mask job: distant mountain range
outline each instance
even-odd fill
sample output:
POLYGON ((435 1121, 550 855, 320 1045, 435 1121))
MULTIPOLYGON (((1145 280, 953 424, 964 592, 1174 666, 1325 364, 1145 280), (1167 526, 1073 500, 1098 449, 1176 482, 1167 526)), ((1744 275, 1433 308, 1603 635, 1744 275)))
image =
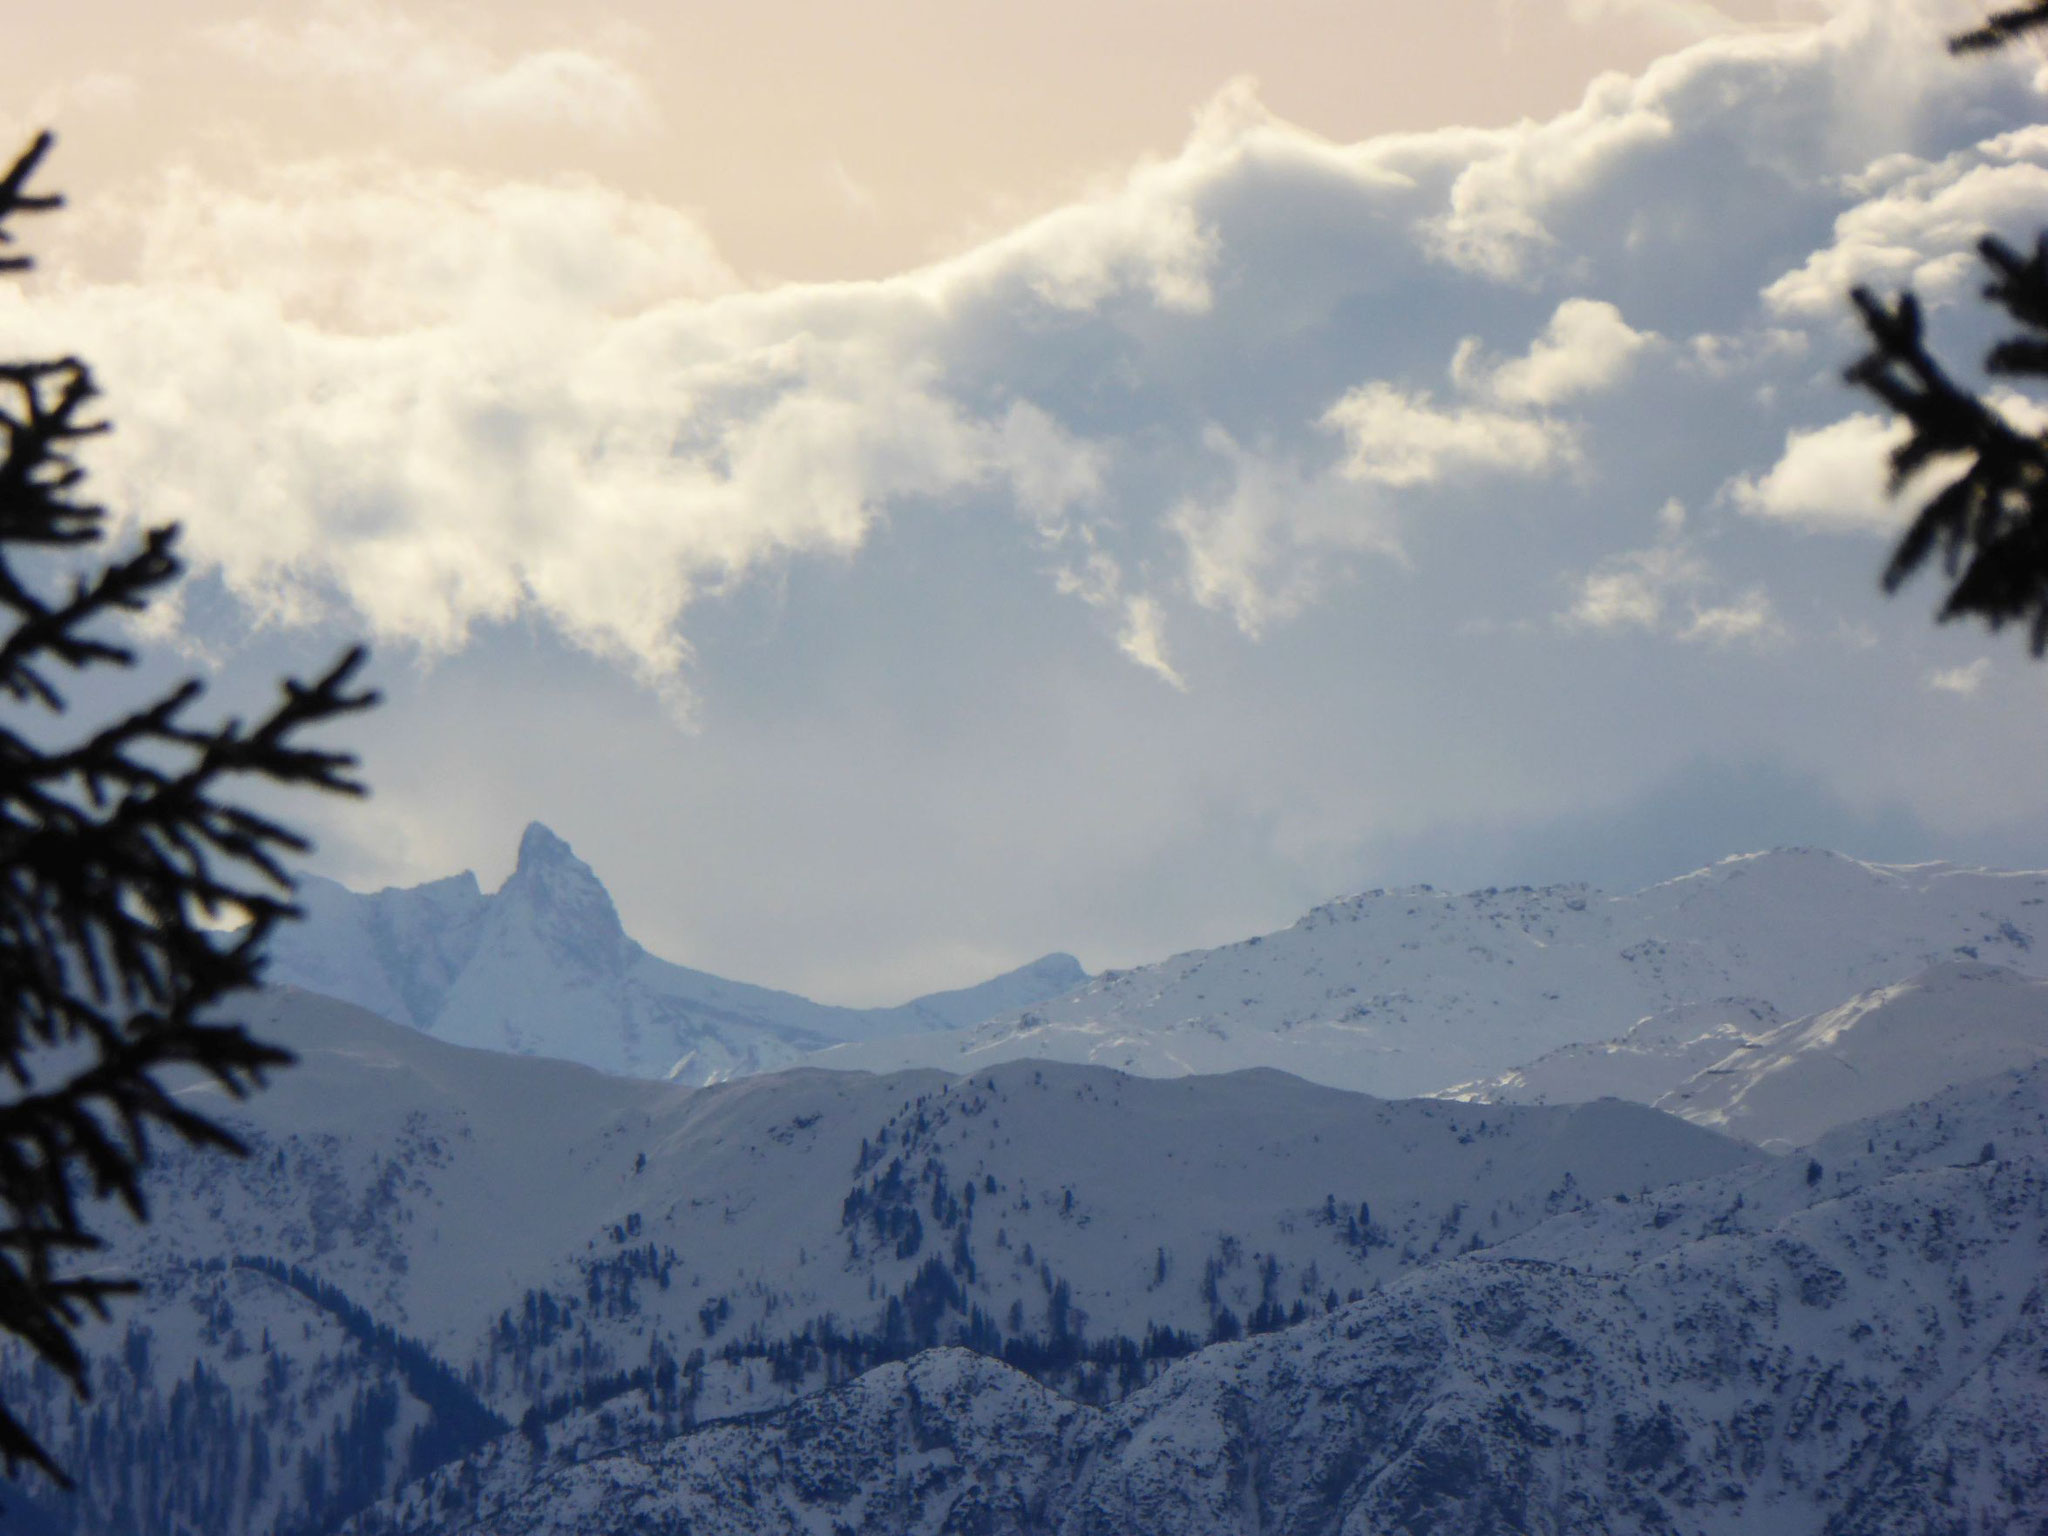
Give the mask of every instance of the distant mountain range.
POLYGON ((1062 995, 966 1031, 853 1043, 811 1058, 819 1065, 885 1070, 916 1066, 971 1073, 993 1062, 1022 1059, 1090 1062, 1155 1077, 1273 1066, 1321 1083, 1386 1095, 1425 1094, 1504 1073, 1566 1046, 1621 1037, 1650 1015, 1743 1029, 1820 1011, 1950 960, 1989 961, 2032 975, 2048 974, 2048 874, 1992 872, 1938 864, 1887 867, 1812 849, 1740 856, 1633 894, 1611 895, 1583 885, 1481 890, 1458 896, 1426 887, 1375 891, 1317 908, 1287 930, 1125 971, 1106 973, 1062 995))
POLYGON ((797 995, 727 980, 654 957, 626 934, 606 888, 564 841, 536 822, 525 829, 512 875, 488 895, 469 872, 419 886, 358 893, 318 876, 304 879, 298 896, 306 920, 284 927, 270 946, 269 981, 325 993, 457 1044, 567 1060, 625 1075, 705 1084, 778 1067, 837 1042, 960 1028, 1067 991, 1088 978, 1074 957, 1055 953, 972 988, 936 993, 896 1007, 863 1010, 819 1004, 797 995))
POLYGON ((1649 1103, 1764 1030, 1947 963, 1977 962, 2048 976, 2048 876, 1930 865, 1880 866, 1809 849, 1741 856, 1634 894, 1612 895, 1579 884, 1450 894, 1425 887, 1372 892, 1317 908, 1286 930, 1091 979, 1071 955, 1053 954, 977 986, 878 1010, 835 1007, 675 965, 650 954, 626 934, 603 884, 561 839, 537 824, 526 829, 512 876, 487 895, 471 874, 363 895, 315 878, 300 891, 308 920, 280 931, 269 978, 344 999, 453 1043, 580 1062, 609 1072, 705 1085, 804 1062, 837 1070, 932 1068, 963 1074, 1015 1059, 1088 1062, 1150 1077, 1274 1067, 1323 1084, 1393 1096, 1451 1092, 1508 1100, 1615 1094, 1649 1103))

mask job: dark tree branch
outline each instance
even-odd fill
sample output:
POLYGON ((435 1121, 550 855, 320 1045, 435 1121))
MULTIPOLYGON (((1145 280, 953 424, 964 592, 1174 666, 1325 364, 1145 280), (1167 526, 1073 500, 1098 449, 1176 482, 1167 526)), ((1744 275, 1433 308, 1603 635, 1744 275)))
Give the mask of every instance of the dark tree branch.
MULTIPOLYGON (((2048 436, 2016 426, 1995 405, 1954 382, 1925 346, 1920 305, 1910 292, 1887 304, 1864 287, 1852 292, 1872 349, 1846 372, 1848 381, 1873 393, 1904 420, 1910 433, 1891 456, 1891 490, 1897 495, 1920 471, 1945 462, 1961 463, 1962 473, 1926 502, 1894 551, 1882 578, 1886 592, 1894 592, 1937 555, 1951 586, 1937 614, 1941 622, 1976 616, 1995 631, 2010 623, 2024 623, 2033 656, 2048 654, 2048 436)), ((1978 249, 1991 275, 1983 294, 2020 328, 1990 348, 1986 371, 2011 378, 2048 376, 2048 234, 2025 256, 1995 237, 1985 237, 1978 249)), ((2048 23, 2048 0, 1995 16, 1983 29, 1951 40, 1957 52, 1994 48, 2048 23)))
POLYGON ((2048 0, 2037 0, 2037 3, 1993 14, 1982 27, 1951 38, 1949 44, 1950 51, 1957 54, 1995 50, 2033 30, 2048 25, 2048 0))
MULTIPOLYGON (((89 1378, 74 1330, 135 1287, 124 1278, 67 1273, 67 1264, 100 1248, 95 1205, 110 1200, 146 1220, 145 1172, 158 1134, 236 1154, 243 1149, 231 1131, 178 1098, 174 1083, 196 1072, 239 1099, 292 1058, 221 1015, 222 1004, 259 981, 264 943, 278 922, 295 917, 287 860, 309 845, 286 825, 236 802, 251 781, 361 795, 352 755, 306 744, 305 733, 375 703, 357 681, 366 657, 356 647, 312 683, 286 680, 276 707, 254 724, 193 725, 187 718, 203 691, 195 680, 60 745, 0 723, 0 1091, 0 1184, 0 1323, 84 1396, 89 1378)), ((174 527, 148 528, 131 554, 55 581, 32 579, 22 556, 74 556, 105 537, 107 512, 83 497, 79 443, 108 429, 88 414, 97 389, 79 359, 0 363, 0 702, 54 717, 65 709, 59 674, 134 664, 133 651, 100 631, 106 621, 140 611, 181 574, 174 527)), ((60 204, 26 189, 51 140, 41 135, 0 180, 0 245, 11 242, 10 219, 60 204)), ((65 1477, 19 1416, 0 1405, 0 1461, 65 1477)), ((0 269, 19 270, 27 259, 7 256, 0 269)))

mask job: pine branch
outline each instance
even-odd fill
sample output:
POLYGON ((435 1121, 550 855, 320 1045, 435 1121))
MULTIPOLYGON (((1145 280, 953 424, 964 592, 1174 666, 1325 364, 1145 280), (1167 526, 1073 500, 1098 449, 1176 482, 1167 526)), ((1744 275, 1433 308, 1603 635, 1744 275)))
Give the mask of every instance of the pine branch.
MULTIPOLYGON (((2001 412, 1952 380, 1925 347, 1921 309, 1910 292, 1888 305, 1863 287, 1851 293, 1873 345, 1846 373, 1849 382, 1870 391, 1907 422, 1910 435, 1891 455, 1890 487, 1895 495, 1920 471, 1943 459, 1966 458, 1965 472, 1926 503, 1898 544, 1882 577, 1885 591, 1894 592, 1937 553, 1952 586, 1937 615, 1941 623, 1967 616, 1981 617, 1994 631, 2012 621, 2026 622, 2033 655, 2048 653, 2048 440, 2014 427, 2001 412)), ((1985 293, 2023 326, 2048 330, 2048 247, 2025 259, 2000 242, 1988 238, 1980 249, 1994 276, 1985 293)), ((1987 366, 2007 373, 2036 371, 2033 360, 2048 355, 2042 338, 2021 335, 1994 346, 1987 366)))
POLYGON ((1997 50, 2028 32, 2048 25, 2048 0, 2037 0, 2037 3, 1997 13, 1988 18, 1984 26, 1951 38, 1948 45, 1951 53, 1960 54, 1997 50))
MULTIPOLYGON (((0 1329, 14 1334, 83 1396, 89 1384, 75 1329, 136 1287, 126 1278, 65 1273, 65 1264, 101 1247, 93 1204, 109 1200, 147 1220, 146 1177, 154 1141, 166 1133, 194 1146, 241 1153, 239 1138, 174 1091, 194 1072, 240 1099, 293 1058, 222 1015, 223 1006, 260 980, 264 946, 278 923, 296 916, 287 859, 309 848, 302 835, 235 798, 251 781, 351 795, 364 793, 353 755, 307 743, 306 733, 372 706, 377 696, 357 683, 366 656, 355 647, 312 683, 286 679, 279 702, 256 723, 191 724, 202 686, 190 681, 61 745, 0 723, 0 1067, 15 1093, 0 1100, 0 1329), (226 914, 245 920, 232 932, 199 920, 226 914)), ((78 445, 108 428, 88 413, 98 391, 80 359, 0 364, 0 699, 56 716, 66 709, 59 674, 134 664, 134 651, 99 632, 104 622, 141 611, 181 573, 174 526, 148 529, 137 550, 54 582, 30 580, 17 558, 72 555, 105 537, 106 509, 84 498, 78 445)), ((51 144, 41 135, 0 180, 0 244, 14 215, 59 206, 26 186, 51 144)), ((34 1466, 67 1487, 62 1471, 19 1418, 0 1405, 0 1462, 34 1466)), ((7 257, 0 270, 20 270, 26 259, 7 257)))

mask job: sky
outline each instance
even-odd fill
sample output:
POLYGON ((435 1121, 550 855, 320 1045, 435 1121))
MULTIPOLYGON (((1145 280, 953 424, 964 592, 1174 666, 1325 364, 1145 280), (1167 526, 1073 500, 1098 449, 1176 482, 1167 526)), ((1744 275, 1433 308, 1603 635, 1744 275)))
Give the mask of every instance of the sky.
POLYGON ((838 1002, 877 1003, 975 980, 1055 948, 1119 967, 1285 925, 1317 901, 1380 884, 1647 883, 1756 847, 1815 843, 1868 859, 2048 863, 2048 672, 2014 635, 1932 623, 1934 580, 1884 599, 1876 577, 1913 500, 1884 493, 1889 423, 1840 381, 1860 347, 1846 289, 1914 285, 1963 376, 1985 343, 1974 241, 2048 224, 2048 136, 2034 55, 1952 62, 1939 39, 1982 13, 1970 0, 1354 0, 678 5, 287 3, 75 0, 0 55, 0 130, 55 127, 66 212, 23 228, 42 265, 0 294, 0 347, 88 357, 118 429, 92 449, 93 484, 123 525, 180 520, 193 575, 145 624, 148 682, 196 671, 231 710, 367 637, 384 705, 332 734, 364 756, 367 803, 283 802, 318 841, 307 867, 365 889, 471 869, 495 884, 530 819, 548 823, 600 872, 634 936, 672 960, 838 1002))

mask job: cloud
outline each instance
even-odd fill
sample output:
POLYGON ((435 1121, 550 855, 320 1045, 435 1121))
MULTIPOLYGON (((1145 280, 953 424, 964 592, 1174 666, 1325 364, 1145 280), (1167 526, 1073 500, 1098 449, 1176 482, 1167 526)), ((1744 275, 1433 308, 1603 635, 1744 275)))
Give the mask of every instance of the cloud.
POLYGON ((1723 583, 1685 531, 1686 517, 1684 506, 1672 499, 1658 512, 1659 537, 1653 545, 1607 557, 1578 579, 1572 605, 1560 616, 1568 626, 1609 633, 1632 630, 1664 635, 1679 642, 1723 646, 1738 643, 1765 644, 1782 639, 1786 633, 1761 585, 1718 601, 1713 594, 1723 583))
POLYGON ((909 979, 929 955, 1013 961, 1061 945, 1119 964, 1288 922, 1315 899, 1402 873, 1434 880, 1568 877, 1588 860, 1651 880, 1746 846, 1815 840, 1896 857, 2041 846, 1971 834, 2042 826, 2048 714, 1955 707, 1925 607, 1877 595, 1871 546, 1807 536, 1807 527, 1877 528, 1886 429, 1839 380, 1856 347, 1841 303, 1780 308, 1762 295, 1808 267, 1816 300, 1851 270, 1816 266, 1860 208, 1936 168, 2032 164, 1979 148, 2039 112, 2002 63, 1952 67, 1911 7, 1855 5, 1810 26, 1709 38, 1543 122, 1333 142, 1231 91, 1179 149, 941 262, 876 281, 747 287, 689 215, 585 181, 494 181, 356 161, 175 177, 119 209, 133 268, 47 261, 34 288, 0 290, 9 350, 90 357, 118 431, 92 447, 96 489, 131 517, 183 517, 194 567, 184 622, 226 699, 267 693, 279 668, 317 666, 343 634, 376 638, 388 707, 358 724, 378 798, 319 825, 332 866, 368 883, 502 864, 525 818, 557 823, 612 879, 631 923, 661 950, 726 973, 835 990, 851 977, 909 979), (1672 791, 1687 762, 1755 764, 1672 791), (649 686, 688 696, 690 724, 650 705, 649 686))
POLYGON ((1964 697, 1974 696, 1981 690, 1991 671, 1991 660, 1987 657, 1981 657, 1972 662, 1950 669, 1936 670, 1928 675, 1927 685, 1930 689, 1964 697))
POLYGON ((244 185, 228 185, 176 168, 148 193, 99 203, 94 217, 137 251, 136 266, 160 309, 231 290, 258 294, 286 321, 326 333, 389 337, 436 327, 553 324, 564 316, 626 318, 666 302, 731 295, 740 285, 694 217, 651 199, 630 197, 583 177, 541 182, 500 181, 389 162, 324 159, 279 166, 244 185))
POLYGON ((1127 600, 1124 606, 1124 622, 1117 636, 1118 648, 1130 659, 1176 688, 1185 691, 1186 683, 1167 658, 1160 605, 1151 597, 1137 596, 1127 600))
POLYGON ((1350 479, 1397 488, 1412 488, 1460 475, 1487 474, 1541 475, 1573 463, 1578 457, 1577 446, 1568 424, 1474 406, 1438 407, 1428 391, 1409 391, 1381 381, 1353 388, 1326 412, 1322 421, 1342 434, 1348 451, 1341 470, 1350 479))
POLYGON ((1659 337, 1630 328, 1615 304, 1576 297, 1560 304, 1543 333, 1524 356, 1504 362, 1487 372, 1479 359, 1479 345, 1475 337, 1463 344, 1453 366, 1454 377, 1510 406, 1549 408, 1570 398, 1607 390, 1620 380, 1643 351, 1657 344, 1659 337))
POLYGON ((1985 232, 2031 230, 2048 195, 2048 127, 2037 126, 2000 134, 1933 161, 1906 154, 1884 157, 1850 183, 1860 199, 1835 220, 1833 240, 1769 286, 1763 297, 1774 312, 1786 318, 1846 318, 1843 297, 1853 285, 1868 285, 1886 294, 1910 286, 1927 302, 1939 304, 1973 292, 1984 270, 1975 250, 1985 232))
POLYGON ((1573 623, 1593 630, 1612 631, 1632 628, 1655 632, 1662 627, 1670 598, 1701 586, 1708 578, 1707 568, 1690 549, 1681 544, 1667 543, 1610 557, 1584 576, 1566 617, 1573 623))
POLYGON ((1727 645, 1740 642, 1763 644, 1783 638, 1784 631, 1767 593, 1761 587, 1750 589, 1731 602, 1694 609, 1689 621, 1676 635, 1683 642, 1727 645))
POLYGON ((215 46, 256 68, 285 77, 329 83, 423 107, 469 127, 566 126, 620 135, 644 130, 657 119, 655 104, 638 78, 618 63, 579 49, 553 48, 502 58, 474 41, 372 0, 328 0, 291 28, 255 15, 208 29, 205 35, 215 46))
POLYGON ((1901 532, 1909 509, 1888 493, 1889 455, 1909 434, 1902 423, 1860 411, 1825 427, 1788 432, 1780 459, 1763 475, 1736 477, 1728 487, 1735 504, 1749 516, 1793 523, 1819 531, 1888 534, 1901 532))
MULTIPOLYGON (((1773 210, 1822 199, 1821 236, 1845 204, 1894 193, 1911 174, 1844 181, 1835 168, 1881 138, 1837 87, 1869 77, 1900 48, 1868 6, 1801 31, 1709 39, 1634 78, 1607 77, 1553 120, 1337 144, 1273 117, 1241 81, 1205 109, 1181 151, 949 259, 881 281, 744 288, 688 214, 585 182, 491 182, 381 163, 305 163, 232 185, 181 172, 127 207, 138 269, 122 283, 55 272, 33 302, 4 298, 20 335, 90 352, 109 384, 123 431, 95 451, 124 510, 185 519, 195 559, 272 623, 348 622, 444 654, 488 626, 528 618, 662 686, 681 687, 694 611, 800 561, 851 562, 915 508, 971 520, 1085 611, 1114 651, 1163 680, 1197 682, 1188 648, 1205 613, 1263 642, 1379 565, 1442 595, 1537 531, 1582 526, 1577 621, 1711 642, 1766 635, 1768 555, 1723 551, 1708 583, 1693 544, 1630 550, 1626 510, 1677 496, 1702 506, 1730 479, 1719 441, 1757 443, 1757 395, 1814 389, 1804 319, 1758 315, 1757 296, 1810 256, 1773 210), (1663 336, 1714 336, 1716 367, 1696 367, 1663 336)), ((218 40, 282 71, 409 92, 470 112, 574 98, 575 71, 543 71, 384 9, 327 7, 293 28, 250 19, 218 40)), ((1729 487, 1749 525, 1876 526, 1882 424, 1862 417, 1787 438, 1778 465, 1729 487)), ((1930 108, 1909 140, 1915 165, 1943 166, 1977 131, 1930 108)), ((1548 619, 1540 594, 1514 620, 1548 619)))
POLYGON ((1385 506, 1351 484, 1348 462, 1339 475, 1311 475, 1294 466, 1242 448, 1220 428, 1209 427, 1204 445, 1229 465, 1229 491, 1215 499, 1188 499, 1172 510, 1165 524, 1184 546, 1187 588, 1200 606, 1229 613, 1242 634, 1255 639, 1271 624, 1294 616, 1326 589, 1346 556, 1371 553, 1399 560, 1402 548, 1385 506))

